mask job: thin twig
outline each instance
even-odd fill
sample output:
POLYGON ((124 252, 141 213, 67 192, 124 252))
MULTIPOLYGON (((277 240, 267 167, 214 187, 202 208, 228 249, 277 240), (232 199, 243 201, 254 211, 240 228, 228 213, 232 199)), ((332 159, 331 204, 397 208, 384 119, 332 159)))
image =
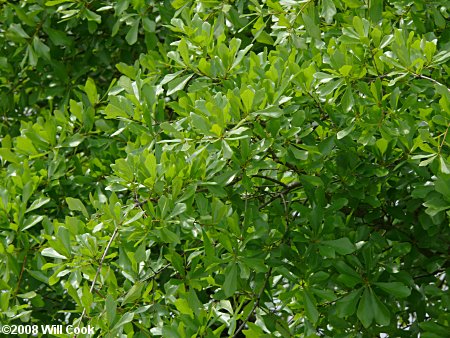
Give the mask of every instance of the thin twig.
POLYGON ((448 132, 450 127, 450 124, 449 124, 446 129, 443 135, 443 137, 442 141, 439 146, 438 148, 438 152, 440 155, 441 151, 441 150, 445 142, 447 135, 448 132))
POLYGON ((269 156, 273 161, 290 169, 294 172, 300 174, 301 174, 301 171, 294 165, 292 163, 286 162, 283 163, 277 156, 272 148, 269 148, 268 151, 270 154, 270 156, 269 156))
POLYGON ((19 277, 18 279, 16 291, 15 291, 14 295, 15 297, 18 293, 20 289, 20 286, 22 279, 25 268, 25 267, 27 260, 27 255, 25 255, 23 261, 19 277))
POLYGON ((440 86, 441 86, 445 87, 450 93, 450 88, 449 88, 443 84, 436 80, 432 78, 421 74, 417 74, 413 73, 413 74, 416 78, 425 79, 434 83, 440 86))
POLYGON ((250 312, 247 316, 246 318, 239 327, 234 334, 233 337, 234 338, 238 337, 239 333, 243 330, 246 324, 247 323, 254 312, 259 305, 261 297, 266 287, 271 274, 272 268, 270 268, 266 275, 264 282, 264 283, 258 294, 254 304, 250 312))
MULTIPOLYGON (((111 245, 118 233, 118 228, 117 225, 104 251, 100 261, 95 275, 90 288, 90 292, 92 293, 94 289, 96 281, 101 271, 105 257, 106 257, 111 245)), ((78 322, 77 327, 79 327, 86 313, 86 307, 84 307, 81 315, 78 322)), ((78 337, 74 334, 74 338, 78 337)))
POLYGON ((415 279, 419 279, 429 277, 433 277, 437 278, 436 275, 436 274, 441 273, 445 271, 445 269, 441 268, 443 269, 439 269, 431 273, 424 274, 416 276, 413 277, 414 281, 415 279))
POLYGON ((288 186, 288 185, 276 179, 262 175, 256 174, 251 176, 254 177, 265 179, 273 182, 277 184, 281 185, 285 188, 289 187, 288 186))
POLYGON ((313 96, 313 94, 308 91, 307 93, 313 100, 319 110, 321 114, 321 121, 323 121, 327 119, 328 117, 328 115, 323 108, 320 102, 320 100, 313 96))
POLYGON ((260 210, 270 204, 278 198, 285 195, 291 191, 301 186, 301 183, 299 182, 293 182, 289 184, 288 184, 286 188, 274 196, 268 201, 259 207, 260 210))

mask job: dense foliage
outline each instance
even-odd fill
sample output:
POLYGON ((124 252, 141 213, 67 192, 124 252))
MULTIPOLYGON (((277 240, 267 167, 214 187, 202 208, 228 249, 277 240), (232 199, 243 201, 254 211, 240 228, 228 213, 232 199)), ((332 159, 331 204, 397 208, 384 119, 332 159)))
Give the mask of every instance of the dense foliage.
POLYGON ((0 160, 0 323, 72 324, 95 327, 97 337, 382 337, 449 337, 450 155, 450 1, 344 0, 297 1, 289 0, 184 1, 128 0, 111 1, 31 0, 23 1, 0 1, 0 160))

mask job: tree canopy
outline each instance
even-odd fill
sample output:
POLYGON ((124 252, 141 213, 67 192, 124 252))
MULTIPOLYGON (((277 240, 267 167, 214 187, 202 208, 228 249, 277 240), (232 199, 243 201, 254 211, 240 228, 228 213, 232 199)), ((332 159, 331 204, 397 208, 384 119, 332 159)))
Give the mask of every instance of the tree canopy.
POLYGON ((59 324, 95 327, 97 337, 449 337, 450 160, 450 1, 368 0, 279 0, 163 0, 24 0, 0 2, 0 305, 1 324, 59 324))

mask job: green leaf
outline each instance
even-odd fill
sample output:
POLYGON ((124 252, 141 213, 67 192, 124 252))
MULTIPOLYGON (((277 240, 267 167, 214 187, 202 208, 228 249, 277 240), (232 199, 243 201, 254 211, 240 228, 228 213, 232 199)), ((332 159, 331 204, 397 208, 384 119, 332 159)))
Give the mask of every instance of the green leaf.
POLYGON ((163 228, 160 230, 161 238, 165 243, 176 244, 180 243, 180 238, 177 234, 166 228, 163 228))
POLYGON ((223 156, 225 159, 230 159, 233 155, 233 151, 229 145, 225 140, 222 140, 222 144, 223 156))
POLYGON ((440 337, 444 338, 448 336, 448 325, 446 328, 445 326, 435 322, 431 320, 432 321, 428 321, 419 323, 419 327, 426 332, 424 334, 424 337, 426 333, 431 333, 437 336, 426 336, 429 337, 440 337))
POLYGON ((336 78, 336 75, 331 74, 323 72, 317 72, 313 74, 314 79, 318 80, 318 83, 327 83, 336 78))
POLYGON ((314 298, 313 297, 308 291, 305 290, 302 292, 306 315, 309 320, 314 324, 318 321, 319 315, 319 313, 316 307, 314 298))
POLYGON ((386 139, 382 138, 376 141, 376 144, 382 155, 386 152, 389 143, 386 139))
POLYGON ((47 197, 43 197, 33 201, 33 202, 28 208, 25 212, 26 213, 27 213, 34 210, 38 209, 49 202, 50 202, 51 199, 47 197))
POLYGON ((187 295, 187 299, 190 309, 192 309, 194 313, 195 316, 199 316, 203 307, 203 305, 199 299, 197 295, 197 293, 194 289, 190 289, 187 295))
POLYGON ((207 120, 203 117, 192 112, 191 111, 190 116, 192 121, 192 125, 200 131, 204 133, 205 134, 209 134, 210 129, 211 129, 209 124, 207 120))
POLYGON ((250 114, 253 116, 261 116, 273 118, 278 118, 282 116, 283 114, 283 110, 277 107, 273 107, 268 107, 262 110, 259 110, 250 114))
POLYGON ((8 149, 0 148, 0 157, 3 161, 7 161, 13 163, 19 163, 20 160, 19 159, 16 154, 15 154, 8 149))
POLYGON ((2 70, 6 72, 11 73, 13 71, 12 68, 11 64, 9 63, 7 58, 5 57, 0 57, 0 70, 2 70))
POLYGON ((346 255, 354 252, 356 249, 355 245, 352 242, 351 244, 350 240, 346 237, 334 240, 332 240, 322 241, 322 244, 332 247, 336 252, 342 255, 346 255))
POLYGON ((114 326, 112 330, 113 331, 117 330, 122 327, 126 324, 132 321, 134 317, 134 313, 132 312, 128 312, 124 314, 120 319, 114 326))
POLYGON ((202 230, 202 235, 204 246, 204 251, 207 258, 210 259, 214 257, 215 250, 208 235, 205 230, 202 230))
POLYGON ((186 75, 171 81, 168 85, 168 89, 167 94, 169 96, 181 90, 183 90, 186 85, 193 76, 195 74, 190 74, 192 75, 186 75))
POLYGON ((333 0, 323 0, 322 3, 321 16, 325 18, 325 22, 328 24, 331 24, 336 13, 337 13, 336 8, 334 4, 333 0))
POLYGON ((382 20, 383 2, 383 0, 371 0, 369 3, 369 16, 373 23, 377 23, 382 20))
POLYGON ((92 293, 89 288, 87 284, 88 283, 84 283, 82 290, 81 302, 83 306, 86 310, 86 314, 87 312, 89 314, 91 306, 93 302, 93 297, 92 293))
POLYGON ((46 248, 41 251, 42 256, 43 256, 60 259, 67 259, 67 257, 62 255, 55 250, 56 249, 50 248, 46 248))
POLYGON ((123 306, 124 305, 128 303, 132 303, 138 299, 139 299, 142 293, 142 290, 145 285, 144 283, 140 282, 138 282, 131 287, 123 298, 121 305, 123 306))
POLYGON ((10 3, 7 4, 13 8, 16 15, 17 15, 21 22, 22 22, 29 26, 34 27, 36 26, 36 24, 32 18, 32 16, 27 14, 20 6, 15 6, 14 4, 10 3))
POLYGON ((175 251, 173 249, 170 254, 166 256, 169 261, 171 262, 173 267, 183 276, 184 276, 186 271, 185 270, 184 259, 181 257, 182 256, 175 251))
POLYGON ((383 326, 388 326, 390 322, 390 315, 389 311, 386 306, 382 303, 375 293, 371 290, 372 299, 372 303, 374 306, 373 310, 376 323, 383 326))
POLYGON ((311 17, 304 13, 302 13, 302 16, 307 33, 312 37, 319 40, 321 39, 321 32, 319 27, 314 21, 311 17))
POLYGON ((323 208, 317 205, 313 207, 313 208, 310 215, 310 220, 311 226, 314 232, 318 232, 323 220, 323 208))
POLYGON ((169 219, 171 219, 181 214, 186 211, 187 207, 185 203, 177 203, 168 218, 169 219))
POLYGON ((83 215, 87 218, 89 217, 87 210, 83 204, 79 199, 76 199, 71 197, 67 197, 66 200, 70 210, 81 211, 83 215))
POLYGON ((179 9, 185 6, 190 3, 189 1, 185 0, 173 0, 170 2, 172 6, 173 7, 178 10, 179 9))
POLYGON ((365 32, 364 23, 362 19, 358 16, 354 16, 353 19, 353 26, 355 30, 359 35, 359 37, 363 37, 366 35, 365 32))
POLYGON ((344 112, 349 112, 352 108, 355 102, 354 103, 354 99, 351 87, 349 86, 348 86, 342 98, 341 102, 344 112))
POLYGON ((102 19, 100 15, 86 8, 84 8, 85 12, 84 14, 88 21, 92 21, 97 23, 100 24, 102 19))
POLYGON ((304 161, 308 159, 308 151, 300 150, 292 146, 288 148, 292 151, 292 152, 295 158, 299 160, 304 161))
POLYGON ((429 155, 427 159, 420 162, 419 165, 420 167, 429 165, 430 164, 439 156, 436 154, 429 154, 429 155))
POLYGON ((337 133, 337 138, 338 140, 342 139, 348 135, 354 130, 355 126, 353 123, 352 125, 342 130, 337 133))
POLYGON ((84 131, 91 131, 94 125, 95 121, 95 110, 93 107, 89 107, 83 111, 82 118, 83 123, 84 131))
POLYGON ((343 2, 350 8, 353 9, 362 7, 361 6, 361 2, 358 0, 344 0, 343 2))
POLYGON ((134 20, 128 32, 125 37, 125 39, 129 45, 132 45, 136 43, 137 42, 140 20, 139 18, 134 20))
POLYGON ((38 56, 32 45, 30 43, 27 48, 28 60, 29 64, 34 67, 37 65, 38 60, 38 56))
POLYGON ((319 96, 325 97, 329 95, 334 92, 334 91, 340 87, 341 87, 344 82, 344 79, 340 79, 333 81, 331 81, 322 86, 320 86, 318 92, 321 95, 319 96))
POLYGON ((377 283, 373 283, 376 285, 384 291, 396 297, 400 298, 404 298, 408 297, 411 293, 411 290, 406 286, 402 283, 398 282, 375 282, 377 283))
POLYGON ((144 17, 142 20, 143 27, 145 31, 149 32, 154 33, 156 29, 156 25, 155 21, 154 21, 147 17, 144 17))
POLYGON ((248 44, 244 49, 239 51, 237 54, 235 59, 231 67, 230 66, 230 70, 234 69, 236 67, 240 64, 244 57, 248 52, 252 48, 253 44, 248 44))
POLYGON ((228 266, 225 272, 225 280, 223 286, 223 290, 226 297, 229 297, 233 295, 236 291, 237 290, 238 268, 237 264, 236 264, 232 262, 228 266))
POLYGON ((182 38, 179 42, 178 46, 178 50, 185 64, 189 66, 190 62, 189 50, 185 39, 182 38))
POLYGON ((374 310, 374 309, 376 305, 372 295, 369 289, 365 287, 363 295, 359 303, 357 314, 358 319, 359 319, 365 328, 368 328, 371 324, 375 317, 374 310))
POLYGON ((25 205, 31 196, 35 188, 34 189, 34 185, 32 181, 27 181, 29 182, 26 182, 22 189, 22 201, 25 205))
POLYGON ((15 37, 21 39, 29 39, 30 37, 24 30, 20 24, 18 24, 12 23, 9 27, 7 31, 15 37))
POLYGON ((116 302, 111 294, 108 294, 105 301, 105 309, 108 326, 109 327, 111 327, 113 323, 115 318, 116 318, 116 314, 117 302, 116 302))
POLYGON ((250 89, 247 89, 241 93, 241 99, 244 105, 245 110, 248 114, 250 112, 252 108, 255 95, 254 91, 250 89))
POLYGON ((66 33, 62 31, 54 29, 50 27, 45 27, 44 29, 45 31, 48 35, 52 43, 56 45, 57 46, 68 46, 72 45, 72 41, 66 33))
POLYGON ((175 301, 174 303, 178 311, 180 311, 181 314, 184 314, 189 316, 192 318, 194 318, 194 314, 188 302, 185 298, 180 298, 176 300, 175 301))
POLYGON ((155 154, 149 153, 145 161, 145 166, 148 170, 151 178, 156 178, 157 174, 157 166, 156 157, 153 155, 155 154))
POLYGON ((33 48, 37 55, 49 61, 51 60, 50 53, 50 48, 45 44, 36 36, 34 36, 33 41, 33 48))
POLYGON ((70 234, 69 230, 64 226, 59 226, 58 229, 57 237, 58 239, 58 243, 62 243, 64 250, 65 255, 66 253, 69 257, 71 256, 72 246, 71 248, 70 234))
POLYGON ((170 82, 175 79, 181 74, 185 71, 184 70, 180 70, 180 71, 170 74, 165 75, 163 79, 161 80, 160 84, 161 86, 170 82))
POLYGON ((450 207, 449 203, 447 201, 443 200, 441 196, 432 196, 423 203, 423 204, 426 208, 427 206, 426 213, 433 217, 434 216, 435 216, 442 211, 449 209, 450 207))
POLYGON ((440 168, 442 173, 446 174, 450 174, 450 166, 444 158, 443 156, 440 156, 440 168))
POLYGON ((28 229, 32 227, 41 222, 44 218, 44 216, 40 215, 32 215, 25 220, 22 227, 21 226, 21 231, 27 230, 28 229))
POLYGON ((82 143, 85 139, 85 137, 79 134, 73 134, 64 140, 64 141, 61 145, 57 146, 57 148, 62 147, 67 147, 72 148, 76 147, 82 143))
POLYGON ((361 293, 363 292, 363 288, 360 288, 360 289, 352 291, 346 296, 336 302, 336 311, 338 316, 342 318, 350 316, 354 314, 355 313, 357 304, 361 297, 361 293))
POLYGON ((49 282, 49 278, 41 271, 28 270, 27 272, 35 279, 43 283, 48 284, 49 282))
POLYGON ((92 106, 95 106, 98 101, 98 95, 96 86, 94 81, 92 78, 88 78, 85 84, 84 89, 92 106))
POLYGON ((442 194, 446 199, 450 199, 450 180, 449 180, 444 176, 446 175, 438 175, 438 176, 435 182, 435 187, 436 191, 442 194))
MULTIPOLYGON (((349 75, 350 73, 353 68, 353 66, 349 65, 345 65, 339 68, 339 73, 344 77, 350 76, 349 75)), ((351 86, 347 86, 347 89, 351 89, 351 86)))
POLYGON ((138 212, 131 218, 127 220, 123 223, 123 225, 127 225, 132 223, 142 218, 145 213, 144 211, 140 211, 138 212))
POLYGON ((70 2, 73 0, 53 0, 45 2, 45 5, 48 6, 53 6, 68 2, 70 2))

